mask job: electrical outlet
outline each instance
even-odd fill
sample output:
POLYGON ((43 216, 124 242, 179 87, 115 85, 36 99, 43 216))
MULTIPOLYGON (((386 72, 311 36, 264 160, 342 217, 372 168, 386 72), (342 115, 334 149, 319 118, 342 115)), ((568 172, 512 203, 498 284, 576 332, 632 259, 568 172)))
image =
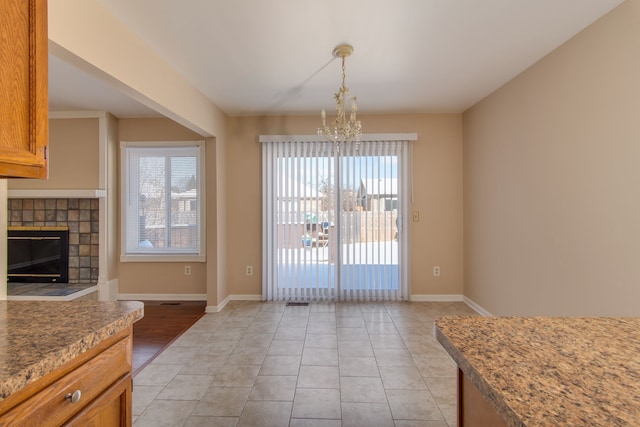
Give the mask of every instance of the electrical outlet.
POLYGON ((436 276, 440 276, 440 266, 434 266, 433 269, 433 275, 436 276))
POLYGON ((252 276, 253 274, 253 267, 251 266, 246 266, 246 275, 248 276, 252 276))
POLYGON ((412 215, 413 222, 419 222, 420 220, 419 211, 414 211, 413 210, 412 215))
POLYGON ((187 275, 191 275, 191 266, 187 265, 184 268, 184 274, 187 275))

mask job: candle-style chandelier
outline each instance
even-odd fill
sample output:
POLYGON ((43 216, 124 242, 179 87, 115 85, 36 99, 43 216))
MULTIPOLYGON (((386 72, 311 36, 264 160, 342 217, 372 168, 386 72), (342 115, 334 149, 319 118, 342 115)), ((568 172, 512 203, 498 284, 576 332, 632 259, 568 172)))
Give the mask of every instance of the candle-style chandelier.
POLYGON ((326 114, 324 108, 321 113, 322 126, 318 128, 318 135, 322 135, 329 141, 335 145, 338 152, 342 143, 355 143, 355 152, 358 153, 362 130, 362 126, 360 121, 356 118, 357 108, 357 97, 350 97, 349 90, 345 84, 345 58, 349 56, 353 53, 353 46, 346 44, 340 44, 333 51, 334 57, 340 57, 342 61, 342 84, 338 91, 334 96, 336 103, 336 117, 333 121, 332 126, 327 126, 326 121, 326 114), (351 100, 351 111, 348 119, 347 119, 345 103, 351 100))

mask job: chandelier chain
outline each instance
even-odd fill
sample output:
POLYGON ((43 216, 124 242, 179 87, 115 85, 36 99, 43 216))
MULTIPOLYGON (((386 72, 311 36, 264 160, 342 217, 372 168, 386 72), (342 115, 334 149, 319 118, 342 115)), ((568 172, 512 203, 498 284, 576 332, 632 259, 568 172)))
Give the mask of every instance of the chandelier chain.
POLYGON ((346 84, 345 86, 346 72, 345 61, 345 57, 343 54, 342 59, 342 88, 346 91, 347 91, 346 84))

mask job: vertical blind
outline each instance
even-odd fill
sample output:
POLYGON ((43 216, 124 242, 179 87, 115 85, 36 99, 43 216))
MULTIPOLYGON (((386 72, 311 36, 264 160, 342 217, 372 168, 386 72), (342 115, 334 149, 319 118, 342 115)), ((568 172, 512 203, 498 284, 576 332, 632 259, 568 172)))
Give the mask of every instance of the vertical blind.
POLYGON ((414 134, 396 135, 367 135, 357 150, 355 144, 344 145, 339 148, 314 136, 261 136, 263 157, 263 300, 363 300, 408 299, 409 286, 408 237, 405 224, 409 207, 410 141, 416 139, 414 134))

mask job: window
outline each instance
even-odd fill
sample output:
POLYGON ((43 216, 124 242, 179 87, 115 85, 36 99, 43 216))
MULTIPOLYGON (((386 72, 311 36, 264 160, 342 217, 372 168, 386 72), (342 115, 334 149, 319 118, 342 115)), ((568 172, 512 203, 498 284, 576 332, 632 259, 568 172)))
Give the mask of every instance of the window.
POLYGON ((122 245, 121 261, 205 261, 204 228, 205 209, 204 198, 204 142, 195 141, 191 142, 121 142, 121 149, 122 245))

